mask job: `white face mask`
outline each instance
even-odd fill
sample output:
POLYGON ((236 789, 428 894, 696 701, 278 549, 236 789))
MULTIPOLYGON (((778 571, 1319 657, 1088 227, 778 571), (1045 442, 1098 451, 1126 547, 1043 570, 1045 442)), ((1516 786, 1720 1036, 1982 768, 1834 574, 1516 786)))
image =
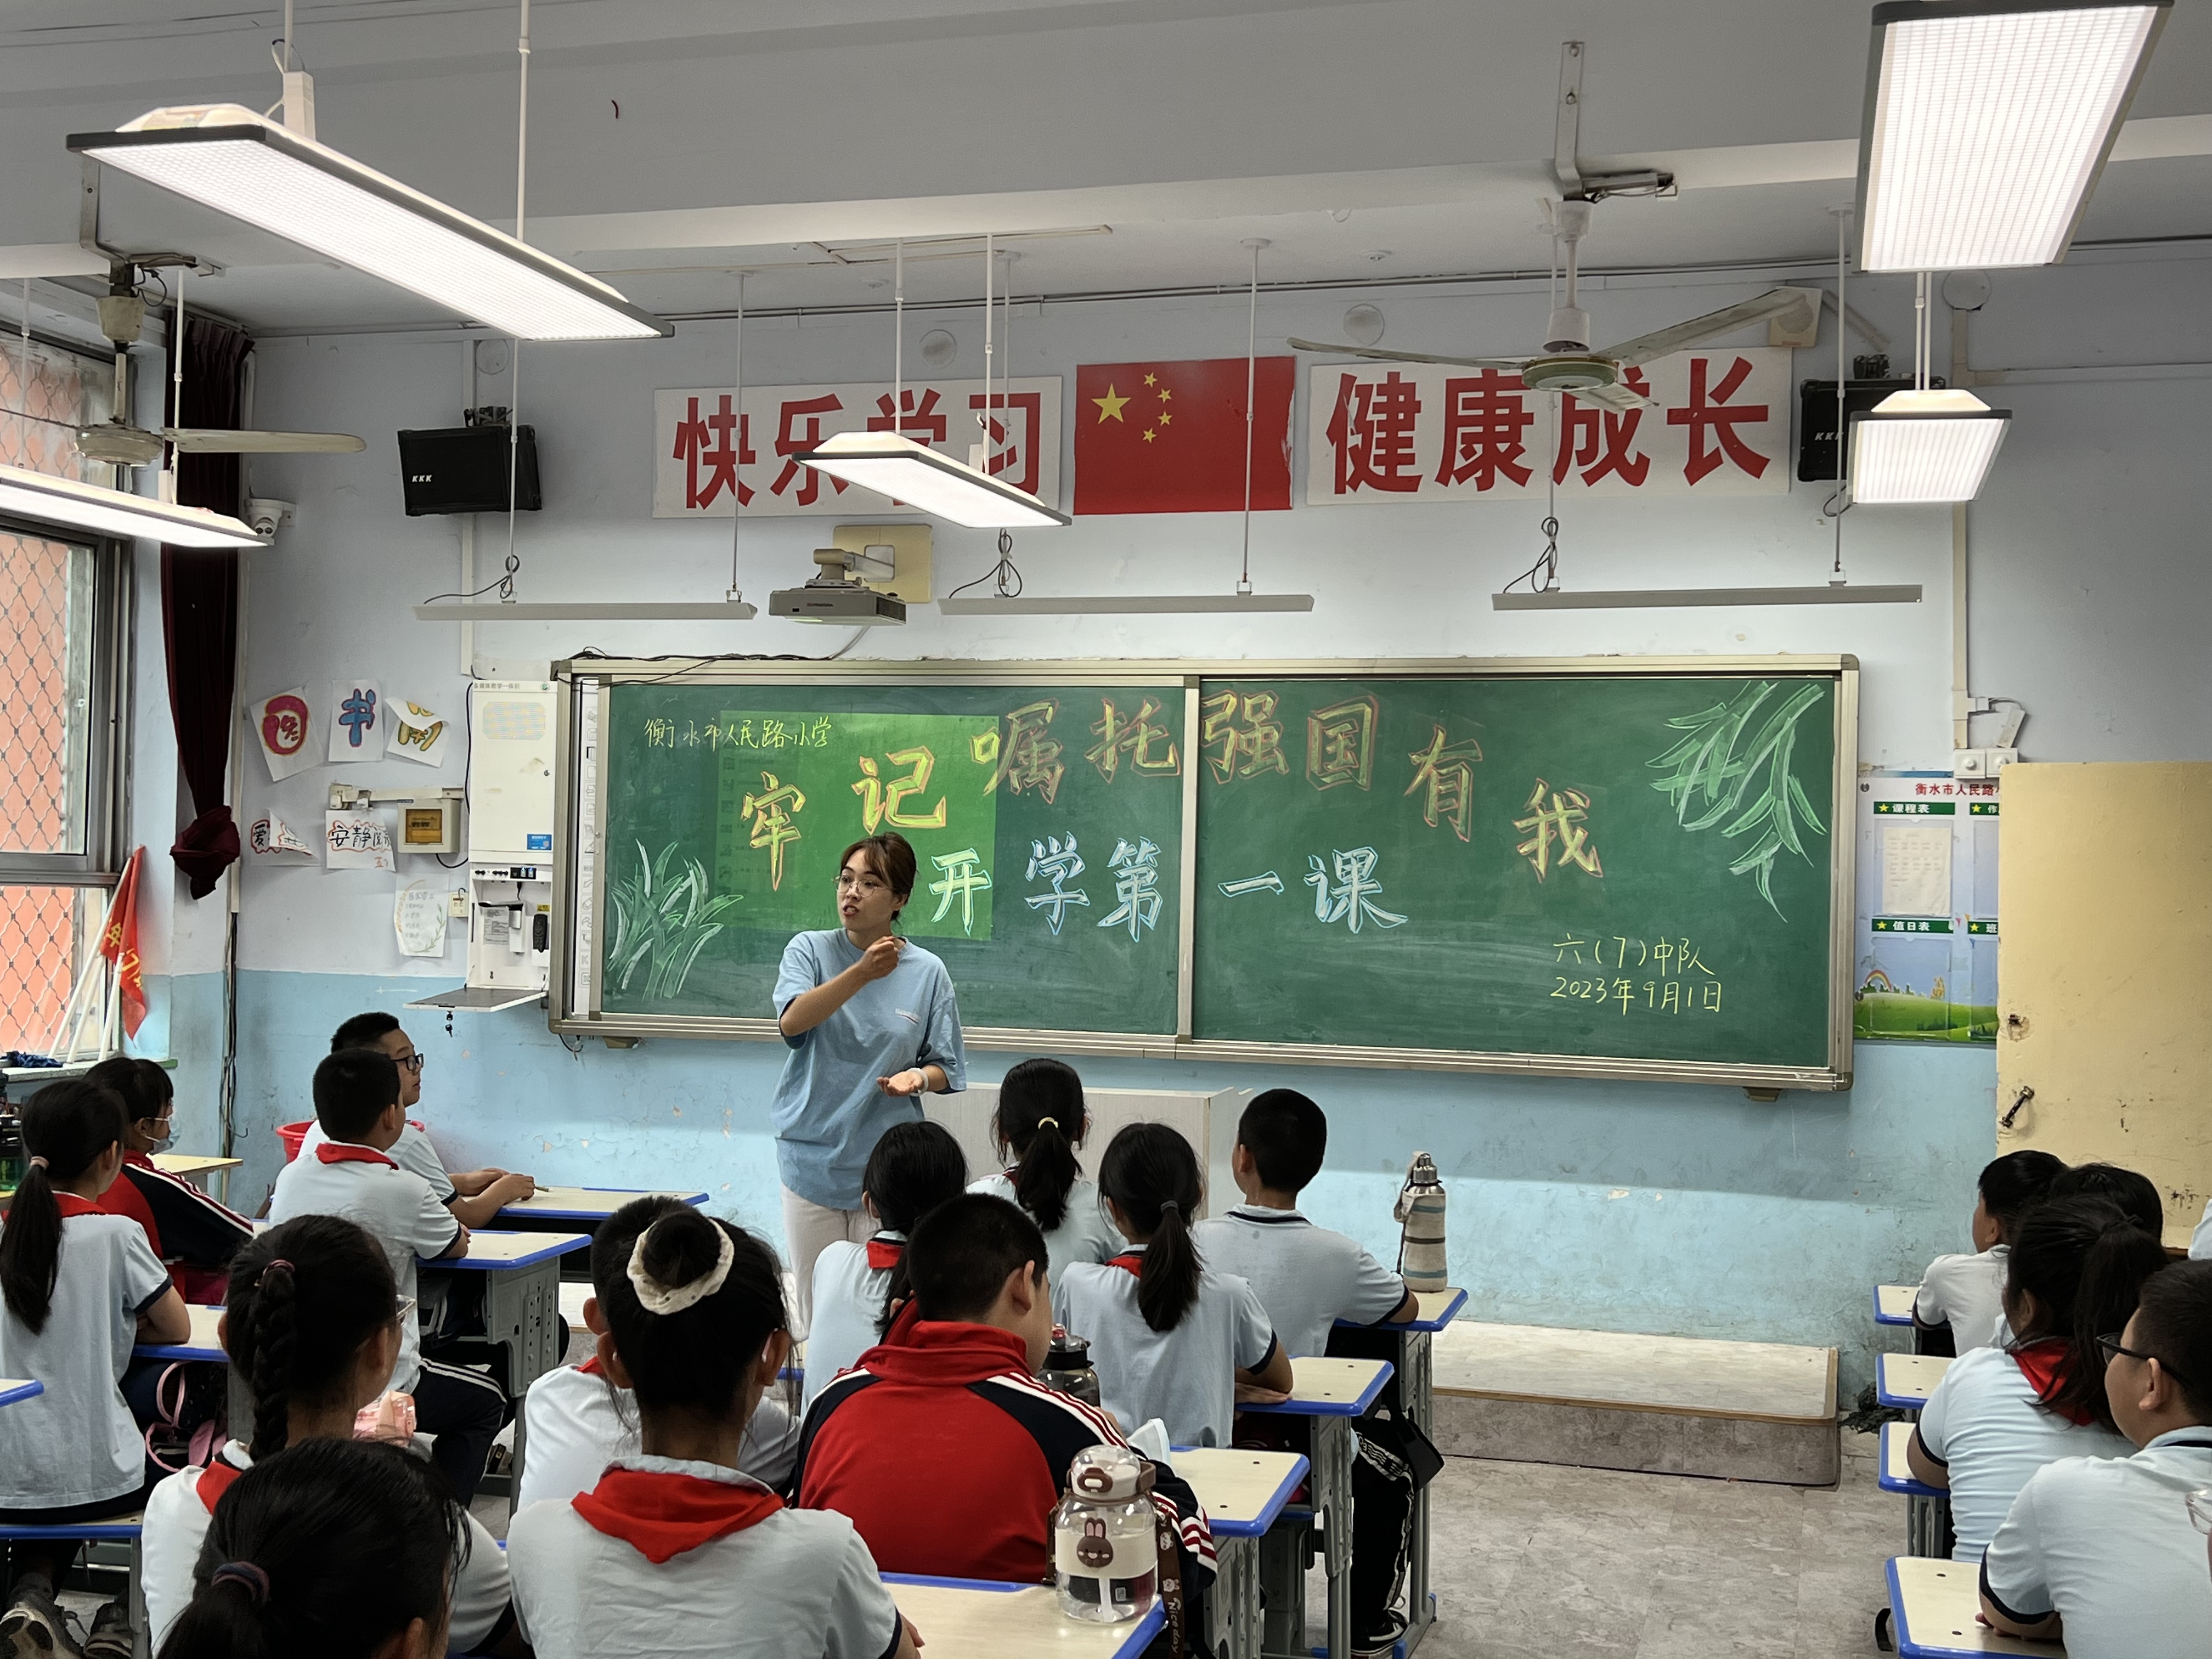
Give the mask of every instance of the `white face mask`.
POLYGON ((174 1136, 169 1121, 163 1121, 163 1132, 153 1140, 148 1150, 149 1154, 166 1151, 173 1145, 174 1136))

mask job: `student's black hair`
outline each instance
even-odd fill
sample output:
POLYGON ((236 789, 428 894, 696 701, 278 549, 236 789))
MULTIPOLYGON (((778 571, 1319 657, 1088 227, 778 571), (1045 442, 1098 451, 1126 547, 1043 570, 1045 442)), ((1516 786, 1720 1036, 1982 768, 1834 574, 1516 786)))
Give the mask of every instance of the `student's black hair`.
POLYGON ((885 882, 894 894, 903 902, 910 898, 916 878, 917 858, 909 842, 899 833, 889 830, 863 837, 848 846, 840 856, 837 868, 842 874, 855 854, 863 854, 866 868, 885 882))
POLYGON ((1321 1107, 1295 1089, 1278 1088, 1263 1091, 1249 1103, 1239 1119, 1237 1140, 1251 1153, 1261 1184, 1278 1192, 1297 1194, 1311 1182, 1323 1165, 1328 1127, 1321 1107))
POLYGON ((720 1419, 731 1414, 769 1337, 787 1327, 781 1267, 774 1250, 753 1233, 662 1195, 636 1200, 623 1206, 601 1226, 592 1247, 592 1270, 596 1297, 641 1412, 693 1408, 720 1419), (725 1240, 733 1251, 731 1268, 720 1288, 688 1308, 661 1315, 647 1310, 629 1274, 630 1260, 641 1237, 645 1241, 640 1267, 649 1283, 666 1291, 690 1285, 714 1273, 725 1240))
POLYGON ((420 1618, 435 1638, 447 1628, 453 1575, 469 1548, 465 1522, 433 1466, 393 1446, 344 1440, 315 1438, 260 1462, 227 1488, 216 1505, 193 1572, 193 1596, 161 1645, 160 1659, 367 1659, 420 1618))
POLYGON ((2033 1337, 2063 1339, 2069 1351, 2055 1393, 2043 1403, 2063 1415, 2086 1413, 2117 1432, 2103 1384, 2104 1364, 2095 1338, 2123 1328, 2136 1310, 2142 1285, 2167 1264, 2159 1236, 2145 1231, 2118 1207, 2096 1198, 2049 1198, 2028 1210, 2011 1245, 2005 1299, 2008 1316, 2022 1291, 2035 1297, 2039 1312, 2033 1337))
POLYGON ((1010 1067, 1001 1083, 991 1127, 994 1143, 1002 1159, 1011 1152, 1018 1162, 1010 1173, 1018 1203, 1047 1233, 1059 1228, 1066 1218, 1070 1190, 1082 1170, 1074 1152, 1087 1133, 1087 1114, 1080 1078, 1072 1066, 1053 1057, 1032 1057, 1010 1067))
POLYGON ((27 1164, 0 1233, 0 1291, 7 1307, 34 1334, 41 1333, 48 1318, 58 1273, 63 1219, 54 1188, 76 1181, 128 1133, 127 1108, 112 1091, 84 1079, 50 1084, 28 1098, 21 1110, 21 1132, 27 1164))
POLYGON ((2193 1260, 2172 1262, 2143 1283, 2136 1313, 2136 1350, 2156 1356, 2179 1389, 2184 1402, 2199 1424, 2212 1424, 2212 1261, 2193 1260))
POLYGON ((357 1142, 372 1129, 380 1116, 401 1099, 401 1083, 397 1065, 388 1055, 375 1048, 354 1048, 335 1051, 319 1062, 313 1075, 313 1095, 317 1117, 327 1138, 338 1142, 357 1142))
POLYGON ((343 1022, 334 1031, 331 1042, 331 1052, 334 1054, 349 1048, 377 1048, 385 1036, 401 1028, 396 1017, 384 1011, 369 1011, 354 1016, 343 1022))
MULTIPOLYGON (((941 1125, 926 1121, 894 1124, 880 1136, 872 1152, 863 1175, 863 1190, 873 1205, 880 1227, 908 1235, 924 1215, 963 1192, 967 1174, 964 1156, 953 1135, 941 1125)), ((878 1319, 878 1332, 888 1329, 894 1308, 911 1293, 902 1253, 886 1287, 885 1304, 878 1319)))
POLYGON ((2030 1149, 2005 1153, 1984 1166, 1977 1182, 1984 1210, 1997 1225, 2002 1241, 2009 1241, 2027 1208, 2045 1197, 2054 1179, 2067 1170, 2063 1161, 2047 1152, 2030 1149))
POLYGON ((2135 1224, 2159 1238, 2164 1234, 2164 1206, 2155 1183, 2138 1172, 2106 1162, 2090 1162, 2066 1169, 2053 1176, 2044 1195, 2045 1199, 2082 1198, 2100 1200, 2118 1207, 2135 1224))
POLYGON ((1147 1326, 1157 1333, 1174 1330, 1197 1300, 1202 1261, 1189 1230, 1193 1213, 1202 1201, 1201 1177, 1196 1158, 1182 1135, 1165 1123, 1127 1124, 1110 1141, 1102 1160, 1098 1186, 1146 1241, 1139 1275, 1138 1303, 1147 1326))
POLYGON ((123 1101, 129 1121, 135 1122, 159 1118, 163 1106, 174 1098, 174 1087, 166 1070, 152 1060, 118 1055, 97 1063, 86 1073, 85 1080, 109 1089, 123 1101))
POLYGON ((383 1250, 361 1226, 340 1217, 306 1214, 258 1234, 240 1248, 229 1267, 225 1347, 250 1388, 255 1410, 249 1451, 257 1462, 286 1448, 290 1403, 324 1406, 349 1376, 362 1346, 394 1322, 398 1304, 397 1283, 383 1250))
POLYGON ((1035 1220, 1019 1206, 989 1194, 964 1194, 935 1208, 916 1227, 903 1257, 920 1318, 933 1321, 973 1321, 991 1309, 1009 1276, 1026 1262, 1034 1267, 1034 1281, 1042 1285, 1047 1270, 1046 1243, 1035 1220))

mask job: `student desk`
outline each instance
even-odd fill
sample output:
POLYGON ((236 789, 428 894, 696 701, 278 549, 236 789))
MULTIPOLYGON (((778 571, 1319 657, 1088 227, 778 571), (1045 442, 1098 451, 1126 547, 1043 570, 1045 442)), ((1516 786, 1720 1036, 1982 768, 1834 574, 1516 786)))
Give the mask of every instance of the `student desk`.
POLYGON ((216 1325, 226 1310, 221 1306, 186 1304, 191 1328, 188 1339, 181 1344, 138 1344, 133 1349, 134 1358, 228 1364, 228 1357, 217 1338, 216 1325))
POLYGON ((1952 1362, 1950 1358, 1885 1352, 1876 1356, 1876 1397, 1882 1407, 1917 1412, 1923 1407, 1952 1362))
MULTIPOLYGON (((629 1202, 647 1196, 671 1196, 695 1207, 704 1205, 708 1195, 706 1192, 550 1186, 502 1207, 496 1218, 504 1226, 526 1232, 580 1232, 586 1244, 600 1225, 629 1202)), ((575 1276, 588 1278, 587 1267, 575 1276)))
MULTIPOLYGON (((568 1251, 589 1243, 588 1236, 578 1233, 478 1231, 471 1234, 467 1255, 458 1258, 440 1258, 433 1264, 449 1270, 481 1272, 487 1275, 483 1302, 484 1339, 495 1351, 494 1375, 510 1401, 520 1401, 532 1381, 565 1362, 560 1342, 560 1259, 568 1251)), ((509 1489, 511 1511, 525 1456, 525 1417, 518 1408, 514 1418, 514 1479, 509 1489)))
POLYGON ((1881 1491, 1901 1494, 1907 1498, 1907 1553, 1914 1558, 1942 1558, 1947 1555, 1942 1544, 1948 1489, 1929 1486, 1912 1476, 1905 1452, 1915 1428, 1910 1422, 1894 1421, 1881 1425, 1877 1485, 1881 1491))
POLYGON ((1175 1472, 1189 1484, 1208 1516, 1216 1547, 1215 1619, 1206 1644, 1208 1652, 1226 1654, 1229 1659, 1259 1659, 1262 1651, 1259 1540, 1275 1521, 1310 1468, 1308 1459, 1295 1453, 1211 1448, 1176 1449, 1170 1454, 1175 1472))
MULTIPOLYGON (((1329 1659, 1346 1659, 1351 1644, 1348 1577, 1352 1554, 1352 1486, 1354 1451, 1352 1422, 1371 1407, 1395 1371, 1389 1360, 1309 1357, 1292 1359, 1293 1385, 1289 1399, 1279 1405, 1246 1405, 1242 1410, 1261 1413, 1304 1416, 1310 1419, 1314 1508, 1324 1528, 1329 1659)), ((1280 1613, 1284 1636, 1269 1642, 1271 1650, 1288 1650, 1303 1641, 1304 1576, 1300 1571, 1269 1609, 1270 1636, 1280 1613)))
POLYGON ((1873 1291, 1875 1322, 1881 1326, 1911 1327, 1913 1322, 1913 1311, 1919 1289, 1917 1285, 1889 1285, 1877 1284, 1873 1291))
POLYGON ((2002 1634, 1979 1622, 1978 1569, 1976 1564, 1911 1557, 1893 1559, 1887 1568, 1897 1650, 1907 1659, 1964 1659, 1964 1656, 2008 1655, 2029 1659, 2064 1659, 2064 1650, 2058 1642, 2027 1641, 2002 1634))
MULTIPOLYGON (((1340 1320, 1337 1329, 1368 1331, 1395 1344, 1390 1358, 1396 1369, 1399 1395, 1407 1418, 1433 1440, 1433 1377, 1431 1345, 1434 1334, 1447 1327, 1466 1304, 1468 1292, 1449 1286, 1443 1291, 1416 1292, 1419 1316, 1404 1323, 1358 1327, 1340 1320)), ((1407 1620, 1402 1650, 1411 1656, 1436 1617, 1429 1582, 1430 1498, 1425 1487, 1415 1493, 1408 1540, 1407 1620)))
POLYGON ((44 1392, 44 1384, 39 1381, 0 1378, 0 1407, 37 1396, 44 1392))
POLYGON ((154 1153, 149 1161, 161 1172, 194 1182, 204 1189, 205 1182, 199 1178, 212 1172, 219 1176, 220 1190, 216 1195, 219 1202, 228 1204, 229 1172, 244 1163, 240 1158, 171 1153, 154 1153))
POLYGON ((950 1659, 1028 1659, 1040 1654, 1063 1656, 1065 1659, 1136 1659, 1164 1627, 1164 1611, 1157 1603, 1139 1618, 1115 1625, 1067 1619, 1060 1610, 1055 1589, 1048 1586, 885 1574, 882 1577, 902 1613, 912 1622, 928 1648, 950 1659))

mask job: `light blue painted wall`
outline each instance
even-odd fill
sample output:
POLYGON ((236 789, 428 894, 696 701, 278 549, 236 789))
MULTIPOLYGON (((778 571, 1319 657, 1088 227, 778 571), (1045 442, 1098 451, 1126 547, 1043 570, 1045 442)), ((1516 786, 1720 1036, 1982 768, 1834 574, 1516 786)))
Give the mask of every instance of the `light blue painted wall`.
MULTIPOLYGON (((1847 1391, 1871 1375, 1869 1287, 1879 1279, 1910 1278, 1937 1250, 1962 1248, 1972 1176, 1991 1153, 1993 1068, 1989 1054, 1863 1044, 1853 1091, 1757 1104, 1733 1089, 1323 1068, 1174 1066, 1099 1059, 1079 1062, 1095 1086, 1301 1088, 1325 1104, 1336 1132, 1329 1168, 1308 1195, 1310 1212, 1390 1259, 1397 1239, 1389 1212, 1407 1159, 1417 1147, 1432 1152, 1448 1182, 1452 1278, 1472 1291, 1472 1316, 1566 1327, 1840 1345, 1847 1391)), ((248 970, 241 978, 238 1201, 253 1208, 282 1162, 274 1127, 310 1115, 307 1082, 337 1023, 368 1007, 398 1013, 427 1056, 421 1115, 451 1165, 520 1168, 549 1181, 625 1186, 684 1183, 710 1191, 713 1207, 781 1241, 780 1210, 767 1107, 783 1055, 775 1044, 651 1042, 635 1050, 566 1052, 534 1010, 458 1017, 449 1038, 439 1016, 403 1009, 419 980, 248 970)), ((219 1042, 221 976, 187 975, 173 985, 179 1042, 219 1042)), ((975 1055, 977 1077, 995 1079, 1016 1055, 975 1055)), ((211 1114, 196 1099, 180 1144, 211 1114)), ((213 1053, 179 1073, 212 1077, 213 1053)))

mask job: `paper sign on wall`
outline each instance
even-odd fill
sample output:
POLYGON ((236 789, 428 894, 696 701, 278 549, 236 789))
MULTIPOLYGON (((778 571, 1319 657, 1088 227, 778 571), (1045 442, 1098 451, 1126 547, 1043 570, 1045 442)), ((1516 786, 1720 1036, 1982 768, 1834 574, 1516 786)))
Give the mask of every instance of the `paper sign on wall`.
POLYGON ((1951 913, 1953 823, 1892 822, 1882 826, 1881 856, 1881 914, 1894 916, 1948 916, 1951 913))
POLYGON ((272 781, 280 781, 316 763, 311 742, 314 720, 305 685, 282 691, 247 708, 243 714, 254 734, 272 781))
POLYGON ((395 871, 396 862, 389 824, 382 813, 356 813, 331 811, 325 812, 326 866, 331 869, 395 871))
POLYGON ((380 759, 386 750, 389 717, 384 706, 378 682, 373 678, 352 678, 331 681, 328 759, 335 763, 380 759))
POLYGON ((284 821, 272 815, 263 815, 251 825, 248 834, 248 847, 256 854, 293 854, 312 858, 315 850, 314 846, 284 821))
POLYGON ((432 890, 422 878, 400 884, 396 890, 393 917, 395 931, 402 954, 412 957, 443 958, 447 952, 448 913, 445 891, 432 890))
POLYGON ((386 752, 433 768, 443 766, 453 725, 447 718, 410 698, 393 697, 389 710, 391 726, 386 752))

